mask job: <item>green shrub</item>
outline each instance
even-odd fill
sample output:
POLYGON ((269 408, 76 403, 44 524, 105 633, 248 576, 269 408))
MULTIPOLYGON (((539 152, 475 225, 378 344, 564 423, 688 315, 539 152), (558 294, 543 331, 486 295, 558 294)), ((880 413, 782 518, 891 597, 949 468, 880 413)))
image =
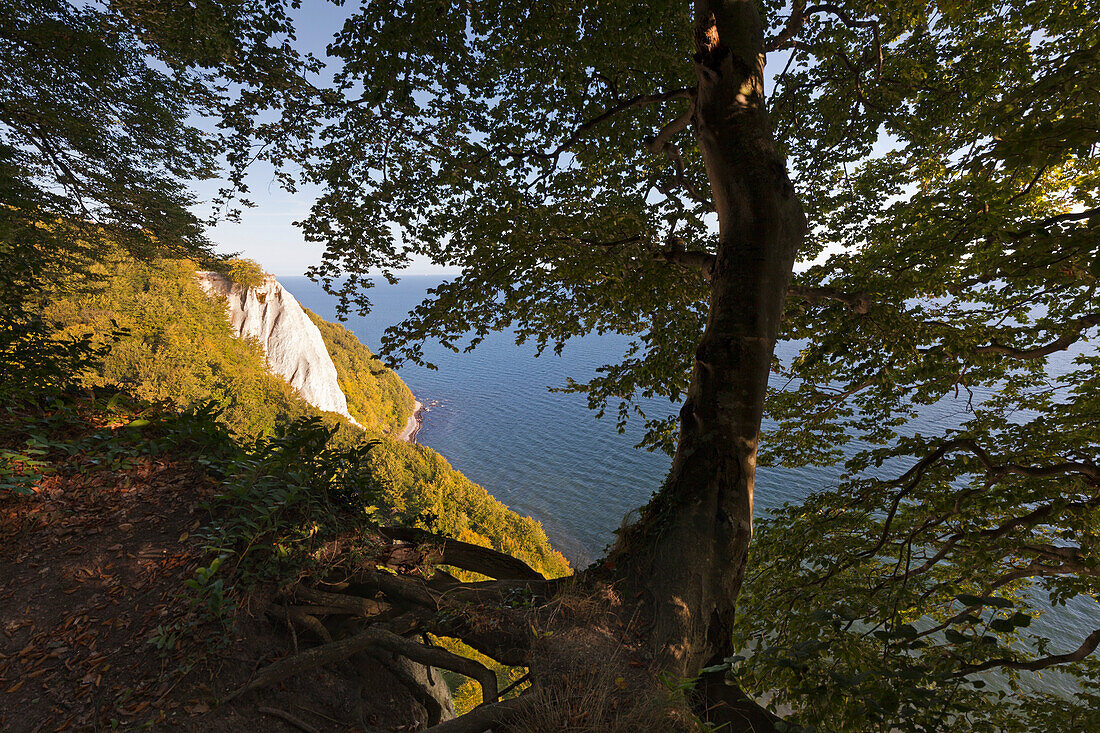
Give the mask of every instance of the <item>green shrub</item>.
POLYGON ((265 280, 266 274, 260 264, 251 259, 241 259, 236 258, 214 262, 213 268, 232 282, 247 288, 252 288, 261 286, 265 280))

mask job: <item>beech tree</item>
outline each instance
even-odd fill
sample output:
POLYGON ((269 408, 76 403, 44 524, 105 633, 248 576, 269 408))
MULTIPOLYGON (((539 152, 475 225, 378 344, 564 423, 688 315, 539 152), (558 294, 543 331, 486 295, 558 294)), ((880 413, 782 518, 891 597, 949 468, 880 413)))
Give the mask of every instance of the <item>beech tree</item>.
MULTIPOLYGON (((414 254, 463 269, 384 338, 392 359, 422 361, 424 340, 472 349, 490 331, 508 328, 543 350, 590 332, 618 331, 635 337, 622 361, 569 388, 587 394, 593 408, 646 422, 646 444, 672 452, 670 475, 609 555, 578 579, 613 583, 641 626, 653 668, 699 682, 702 717, 738 728, 772 719, 730 693, 736 683, 794 707, 790 722, 837 730, 1039 728, 1095 722, 1095 697, 1045 698, 1030 673, 1059 664, 1091 680, 1100 629, 1055 642, 1024 630, 1039 607, 1075 600, 1095 620, 1098 489, 1096 352, 1084 343, 1099 325, 1097 227, 1098 41, 1094 2, 750 2, 371 2, 353 13, 331 44, 341 101, 330 107, 306 175, 325 188, 303 228, 327 249, 317 275, 350 306, 368 307, 369 271, 395 272, 414 254), (757 459, 787 466, 834 464, 853 440, 867 444, 845 463, 842 482, 766 519, 762 550, 750 554, 757 459), (917 431, 910 423, 921 411, 957 398, 958 419, 917 431), (633 400, 658 394, 682 405, 671 415, 644 414, 633 400), (772 356, 777 337, 800 341, 797 359, 781 363, 772 356), (787 388, 767 393, 772 370, 788 377, 787 388), (760 438, 765 412, 776 427, 760 438), (996 694, 981 690, 993 670, 996 694), (796 258, 807 264, 791 281, 796 258)), ((504 706, 465 723, 478 731, 514 708, 504 706)), ((532 670, 535 687, 556 684, 532 670)))
MULTIPOLYGON (((1100 48, 1093 2, 754 2, 453 3, 382 0, 356 9, 328 49, 337 69, 335 89, 317 89, 221 50, 179 68, 236 68, 229 84, 271 82, 262 89, 294 92, 294 113, 265 128, 229 114, 241 163, 254 136, 274 142, 263 154, 295 161, 323 192, 303 227, 327 248, 317 275, 350 306, 369 306, 365 287, 376 268, 393 274, 415 254, 461 269, 385 339, 392 358, 423 361, 423 341, 470 348, 499 328, 553 350, 585 332, 619 331, 635 338, 622 360, 572 389, 586 394, 594 408, 645 421, 648 446, 672 452, 670 476, 604 560, 569 581, 546 581, 514 559, 410 530, 388 530, 403 546, 433 548, 433 559, 498 579, 464 584, 441 572, 428 580, 366 568, 349 581, 299 585, 296 623, 324 638, 333 632, 317 618, 383 607, 408 611, 384 623, 368 623, 260 672, 256 686, 372 646, 469 675, 482 683, 486 705, 437 729, 475 731, 530 725, 533 709, 554 702, 568 714, 583 702, 590 666, 629 688, 637 677, 680 681, 700 718, 733 730, 805 725, 830 730, 1088 729, 1096 726, 1096 650, 1100 629, 1053 641, 1029 630, 1037 610, 1070 603, 1081 618, 1096 617, 1099 487, 1096 354, 1085 341, 1099 327, 1096 165, 1100 48), (754 476, 758 459, 788 466, 836 463, 852 441, 861 441, 840 482, 768 518, 752 544, 754 476), (422 630, 460 638, 503 663, 530 667, 530 690, 503 702, 487 668, 408 638, 422 630), (956 420, 916 430, 915 416, 958 395, 956 420), (1033 674, 1055 667, 1074 676, 1067 693, 1048 695, 1033 674), (633 400, 664 395, 680 407, 668 415, 644 414, 633 400), (777 338, 799 341, 799 357, 784 363, 773 356, 777 338), (786 723, 749 697, 790 705, 786 723), (578 600, 602 603, 602 614, 566 613, 578 600), (786 389, 767 392, 773 370, 788 377, 786 389), (761 437, 765 413, 776 427, 761 437)), ((165 24, 160 4, 117 3, 128 34, 169 67, 198 42, 194 30, 226 9, 217 4, 163 7, 196 15, 191 24, 165 24)), ((76 179, 28 150, 35 142, 4 99, 5 155, 24 190, 43 200, 76 179)), ((279 58, 263 39, 290 30, 276 3, 273 13, 218 27, 279 58)), ((125 153, 141 142, 110 126, 104 140, 125 153)), ((125 224, 126 203, 103 199, 101 209, 125 224)), ((150 157, 135 168, 161 160, 177 176, 185 159, 150 157)), ((86 172, 116 194, 100 166, 86 172)))

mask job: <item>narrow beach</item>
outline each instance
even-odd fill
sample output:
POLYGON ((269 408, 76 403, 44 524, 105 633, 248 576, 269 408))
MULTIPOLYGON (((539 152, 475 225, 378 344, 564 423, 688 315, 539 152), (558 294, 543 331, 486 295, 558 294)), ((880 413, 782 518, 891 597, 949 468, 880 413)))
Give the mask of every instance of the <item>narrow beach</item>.
POLYGON ((414 409, 403 430, 398 434, 397 439, 401 441, 415 443, 417 434, 422 424, 421 415, 424 405, 418 399, 414 404, 414 409))

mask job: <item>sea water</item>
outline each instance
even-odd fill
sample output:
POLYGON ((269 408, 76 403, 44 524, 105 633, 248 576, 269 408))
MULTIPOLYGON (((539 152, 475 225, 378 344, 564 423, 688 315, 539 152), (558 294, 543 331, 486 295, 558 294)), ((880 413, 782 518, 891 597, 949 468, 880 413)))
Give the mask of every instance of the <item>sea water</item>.
MULTIPOLYGON (((620 360, 630 339, 617 334, 591 335, 568 342, 559 358, 549 349, 538 358, 533 344, 517 345, 511 333, 493 333, 471 352, 457 354, 436 344, 425 344, 426 359, 439 367, 437 371, 406 364, 397 371, 426 408, 417 441, 441 453, 457 469, 518 512, 540 520, 552 542, 578 568, 600 557, 628 513, 644 504, 660 486, 671 464, 668 455, 634 448, 643 435, 640 419, 631 421, 622 435, 616 429, 614 403, 605 418, 597 420, 583 395, 550 392, 550 388, 564 386, 568 377, 583 382, 595 375, 597 367, 620 360)), ((361 341, 376 351, 384 328, 399 322, 441 278, 408 276, 395 285, 380 284, 368 291, 374 308, 368 317, 351 317, 344 323, 361 341)), ((755 495, 759 512, 801 498, 811 491, 837 482, 840 470, 819 468, 790 470, 760 468, 757 475, 755 495)), ((279 280, 304 305, 328 320, 336 320, 335 299, 305 277, 284 277, 279 280)), ((680 406, 665 399, 642 400, 647 417, 662 417, 676 413, 680 406)))

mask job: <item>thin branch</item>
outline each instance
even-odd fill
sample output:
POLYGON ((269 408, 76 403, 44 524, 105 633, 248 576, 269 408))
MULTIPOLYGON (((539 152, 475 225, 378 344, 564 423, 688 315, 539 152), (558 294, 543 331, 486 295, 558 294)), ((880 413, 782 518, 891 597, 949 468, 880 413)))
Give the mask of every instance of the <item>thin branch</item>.
MULTIPOLYGON (((904 498, 915 489, 928 469, 946 455, 953 452, 964 450, 976 456, 991 477, 999 477, 1010 474, 1032 477, 1046 477, 1072 473, 1079 474, 1095 481, 1100 479, 1100 468, 1092 464, 1069 462, 1035 467, 1016 464, 996 464, 987 453, 971 439, 964 438, 946 441, 930 454, 919 461, 898 479, 896 483, 908 482, 895 495, 885 518, 881 535, 873 548, 858 554, 861 557, 872 557, 886 544, 892 522, 904 498)), ((1025 516, 1011 521, 994 530, 983 530, 980 535, 996 537, 1008 532, 1015 527, 1054 509, 1054 505, 1044 505, 1025 516)))
POLYGON ((853 19, 843 8, 836 5, 826 3, 813 6, 806 9, 804 13, 806 17, 819 13, 829 13, 835 16, 846 26, 850 29, 871 29, 873 36, 874 46, 877 57, 877 76, 881 76, 883 61, 883 54, 878 19, 860 20, 853 19))
POLYGON ((1083 330, 1100 324, 1100 313, 1094 313, 1076 319, 1069 324, 1069 330, 1057 339, 1045 345, 1028 349, 1022 349, 992 341, 986 345, 976 347, 974 351, 981 353, 994 353, 1008 356, 1015 359, 1026 360, 1039 359, 1056 352, 1065 350, 1078 341, 1083 330))
POLYGON ((1056 224, 1072 221, 1078 221, 1090 218, 1094 216, 1100 216, 1100 206, 1099 207, 1080 212, 1066 213, 1059 215, 1053 216, 1035 223, 1033 228, 1042 228, 1056 224))
POLYGON ((682 88, 656 94, 636 95, 609 108, 602 113, 578 125, 568 137, 549 154, 532 151, 527 151, 530 156, 548 159, 555 159, 577 142, 589 130, 616 115, 629 109, 681 98, 692 100, 694 93, 694 88, 682 88))
POLYGON ((541 240, 541 243, 548 243, 561 242, 580 247, 611 248, 643 242, 647 238, 642 234, 637 234, 610 241, 604 241, 572 235, 564 234, 541 240))
POLYGON ((813 305, 817 304, 825 300, 837 301, 849 306, 852 311, 860 315, 867 314, 870 310, 873 302, 871 294, 864 292, 847 293, 836 288, 824 286, 820 287, 813 287, 790 285, 787 292, 788 296, 799 298, 813 305))
POLYGON ((1005 658, 992 659, 982 663, 964 666, 955 676, 963 676, 999 667, 1018 670, 1037 671, 1056 665, 1080 661, 1093 652, 1100 644, 1100 628, 1088 635, 1077 649, 1066 654, 1052 655, 1029 661, 1021 661, 1005 658))
POLYGON ((677 248, 672 248, 655 252, 655 257, 689 269, 697 269, 701 271, 706 279, 709 281, 716 258, 714 254, 708 252, 695 250, 688 250, 677 248))
MULTIPOLYGON (((667 159, 673 164, 675 171, 675 178, 678 185, 686 191, 691 199, 702 205, 709 211, 714 211, 713 203, 705 196, 701 194, 691 181, 687 177, 681 151, 672 141, 675 135, 687 128, 693 118, 695 110, 693 98, 688 109, 682 114, 662 127, 654 138, 647 141, 646 145, 648 150, 655 154, 664 153, 667 159)), ((671 197, 671 192, 657 186, 662 192, 671 197)))
POLYGON ((792 11, 784 28, 774 37, 766 41, 764 48, 765 53, 780 49, 793 39, 801 30, 805 21, 805 2, 796 0, 792 7, 792 11))

